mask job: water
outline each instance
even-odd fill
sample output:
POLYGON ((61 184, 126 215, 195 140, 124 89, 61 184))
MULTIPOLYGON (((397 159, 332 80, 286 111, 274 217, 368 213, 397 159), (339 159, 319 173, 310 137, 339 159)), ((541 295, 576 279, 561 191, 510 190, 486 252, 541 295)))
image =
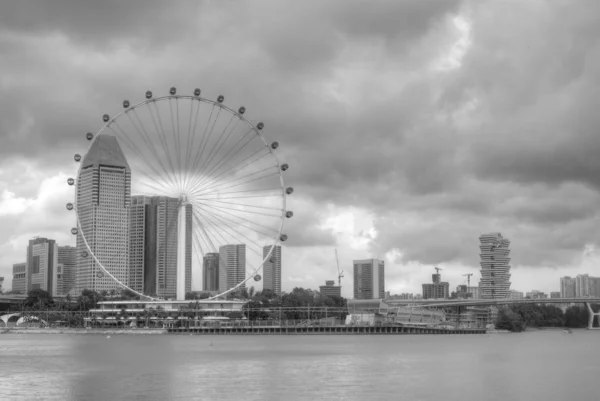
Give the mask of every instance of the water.
POLYGON ((600 331, 575 330, 573 334, 564 334, 560 329, 515 334, 415 336, 201 336, 175 335, 151 336, 113 335, 109 339, 101 335, 0 335, 0 400, 241 400, 546 400, 599 400, 600 396, 597 384, 600 370, 600 331))

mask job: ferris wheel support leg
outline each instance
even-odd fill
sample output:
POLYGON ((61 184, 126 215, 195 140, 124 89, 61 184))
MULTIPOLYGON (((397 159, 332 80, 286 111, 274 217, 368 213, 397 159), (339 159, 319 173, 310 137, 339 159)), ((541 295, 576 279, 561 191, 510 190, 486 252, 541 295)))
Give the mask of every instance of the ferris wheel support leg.
POLYGON ((181 202, 178 212, 178 221, 177 228, 178 226, 177 245, 177 265, 176 269, 177 271, 176 278, 177 276, 176 287, 176 300, 185 300, 185 283, 186 249, 186 220, 185 203, 181 202))

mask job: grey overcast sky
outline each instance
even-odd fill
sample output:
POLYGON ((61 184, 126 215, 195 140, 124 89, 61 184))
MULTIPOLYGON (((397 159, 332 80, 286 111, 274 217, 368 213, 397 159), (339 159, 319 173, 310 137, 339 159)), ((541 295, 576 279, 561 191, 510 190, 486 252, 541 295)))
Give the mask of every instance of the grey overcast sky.
MULTIPOLYGON (((171 85, 190 92, 198 86, 209 99, 224 93, 228 106, 246 105, 249 117, 266 121, 265 137, 281 142, 280 154, 291 166, 285 178, 296 190, 289 203, 296 216, 285 223, 290 238, 283 251, 283 290, 299 286, 314 288, 337 275, 334 250, 337 246, 345 274, 343 295, 352 296, 352 259, 378 257, 386 260, 386 289, 394 293, 421 292, 421 283, 430 281, 436 265, 453 289, 466 281, 462 274, 472 273, 478 282, 479 234, 499 231, 512 242, 512 289, 558 291, 560 275, 600 274, 596 249, 600 239, 600 4, 597 0, 505 1, 378 0, 364 1, 134 1, 19 1, 0 4, 0 273, 10 285, 12 264, 24 260, 27 239, 39 235, 56 239, 61 244, 72 244, 73 218, 63 206, 73 195, 65 180, 76 173, 71 154, 82 150, 82 134, 101 128, 100 115, 118 112, 122 99, 141 100, 146 89, 166 93, 171 85)), ((200 273, 195 272, 194 287, 198 290, 200 273)))

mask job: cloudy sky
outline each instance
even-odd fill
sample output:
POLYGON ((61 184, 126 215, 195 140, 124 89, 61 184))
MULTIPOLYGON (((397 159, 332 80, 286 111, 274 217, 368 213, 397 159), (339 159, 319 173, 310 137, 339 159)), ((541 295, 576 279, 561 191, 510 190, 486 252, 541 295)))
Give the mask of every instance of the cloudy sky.
MULTIPOLYGON (((284 250, 283 290, 301 286, 313 288, 336 276, 335 247, 345 274, 343 295, 352 295, 351 271, 353 258, 380 258, 386 260, 386 289, 393 293, 418 292, 438 265, 453 288, 464 283, 467 272, 478 282, 478 238, 481 233, 499 231, 512 242, 512 289, 558 291, 560 275, 600 274, 596 247, 600 239, 600 5, 596 0, 562 1, 427 1, 417 0, 363 1, 256 1, 252 2, 190 1, 18 1, 0 5, 0 273, 10 285, 12 264, 24 260, 27 239, 37 235, 55 238, 60 244, 72 244, 73 217, 63 207, 74 196, 65 179, 77 173, 71 155, 84 147, 83 133, 101 128, 101 114, 118 112, 122 99, 141 100, 146 89, 166 94, 171 85, 183 90, 200 87, 209 99, 224 93, 228 106, 246 105, 248 118, 264 120, 266 138, 281 142, 280 154, 290 165, 285 181, 297 189, 289 203, 296 216, 285 223, 289 239, 284 250)), ((200 287, 198 272, 193 285, 200 287)))

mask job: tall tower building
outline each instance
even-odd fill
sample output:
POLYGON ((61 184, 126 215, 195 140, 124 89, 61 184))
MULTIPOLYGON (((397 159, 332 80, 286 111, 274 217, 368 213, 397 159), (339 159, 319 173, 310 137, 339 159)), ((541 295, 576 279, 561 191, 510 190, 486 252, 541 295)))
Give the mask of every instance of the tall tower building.
POLYGON ((27 266, 28 266, 26 278, 28 292, 35 289, 41 289, 47 291, 51 296, 58 295, 58 247, 55 241, 47 238, 35 238, 30 240, 27 249, 27 266))
POLYGON ((510 266, 509 264, 510 260, 509 256, 510 252, 510 241, 502 236, 500 233, 492 233, 488 234, 484 234, 479 237, 480 243, 481 272, 480 289, 480 299, 501 299, 510 297, 510 266))
MULTIPOLYGON (((131 171, 115 136, 102 134, 97 136, 81 163, 77 189, 77 208, 80 221, 80 227, 94 255, 112 275, 124 284, 128 285, 129 277, 128 265, 129 261, 129 215, 131 180, 131 171)), ((76 292, 80 293, 84 289, 99 291, 117 289, 115 282, 103 272, 92 256, 88 254, 81 232, 77 236, 77 259, 76 292)))
POLYGON ((574 298, 576 295, 576 281, 575 279, 570 277, 571 276, 560 277, 560 288, 561 298, 574 298))
POLYGON ((27 262, 21 263, 13 264, 13 272, 12 289, 13 293, 25 294, 27 291, 27 262))
MULTIPOLYGON (((129 237, 129 279, 131 288, 145 294, 168 298, 176 298, 177 294, 178 229, 179 199, 162 196, 133 196, 131 199, 129 237)), ((185 278, 184 287, 185 292, 191 291, 192 231, 192 205, 188 204, 181 209, 185 215, 185 278)))
MULTIPOLYGON (((223 292, 235 286, 246 278, 246 244, 232 244, 230 245, 225 245, 220 247, 219 252, 220 256, 219 265, 219 292, 223 292)), ((246 287, 243 284, 241 288, 246 287)))
POLYGON ((58 246, 58 263, 61 269, 59 273, 61 277, 58 280, 58 295, 66 295, 74 289, 76 277, 77 257, 77 248, 70 246, 58 246))
POLYGON ((588 274, 580 274, 575 277, 575 297, 590 297, 590 278, 588 274))
POLYGON ((219 253, 205 253, 203 260, 203 276, 202 291, 219 291, 219 253))
POLYGON ((384 299, 385 295, 385 272, 384 261, 376 259, 370 259, 366 260, 353 260, 354 286, 354 299, 384 299))
MULTIPOLYGON (((272 290, 276 295, 281 295, 281 246, 277 245, 273 249, 271 256, 263 265, 263 290, 266 289, 272 290)), ((263 247, 263 259, 268 256, 272 246, 268 245, 263 247)))

